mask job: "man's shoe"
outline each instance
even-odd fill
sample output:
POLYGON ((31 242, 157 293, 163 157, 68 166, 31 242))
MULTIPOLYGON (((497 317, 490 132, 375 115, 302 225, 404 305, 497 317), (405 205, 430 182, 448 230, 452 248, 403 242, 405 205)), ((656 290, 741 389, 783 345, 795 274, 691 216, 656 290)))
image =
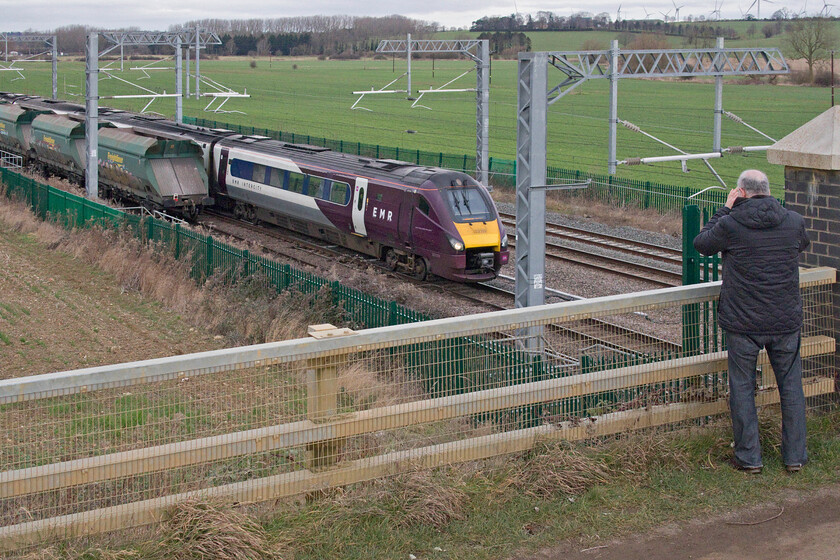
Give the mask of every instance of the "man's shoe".
POLYGON ((800 472, 802 468, 802 464, 792 464, 790 465, 786 465, 785 468, 788 473, 794 474, 800 472))
POLYGON ((756 475, 761 474, 763 467, 761 466, 748 466, 742 465, 733 458, 730 461, 731 466, 735 469, 744 473, 756 475))

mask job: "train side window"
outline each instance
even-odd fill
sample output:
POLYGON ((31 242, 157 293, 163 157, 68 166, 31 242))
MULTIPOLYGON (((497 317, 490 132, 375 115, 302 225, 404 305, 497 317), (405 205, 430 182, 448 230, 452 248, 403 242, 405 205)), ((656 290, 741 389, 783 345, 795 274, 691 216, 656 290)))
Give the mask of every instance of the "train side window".
POLYGON ((231 174, 235 177, 251 181, 253 173, 253 164, 250 162, 237 159, 233 159, 231 162, 231 174))
POLYGON ((333 182, 330 194, 330 201, 342 205, 346 205, 349 201, 349 196, 350 192, 349 185, 343 183, 333 182))
POLYGON ((323 200, 330 200, 330 192, 333 181, 329 179, 324 178, 322 181, 322 185, 320 193, 317 197, 323 200))
POLYGON ((288 191, 298 193, 303 193, 304 179, 304 175, 294 172, 289 172, 288 191))
POLYGON ((268 180, 267 174, 268 170, 265 165, 257 164, 253 164, 252 181, 267 184, 268 180))
POLYGON ((310 176, 308 186, 308 195, 315 198, 323 198, 323 189, 325 180, 320 177, 310 176))
POLYGON ((272 168, 270 172, 269 184, 274 187, 279 188, 283 188, 284 182, 284 176, 287 172, 283 170, 275 168, 272 168))
POLYGON ((430 206, 427 200, 421 195, 419 198, 418 209, 424 214, 428 216, 430 210, 430 206))

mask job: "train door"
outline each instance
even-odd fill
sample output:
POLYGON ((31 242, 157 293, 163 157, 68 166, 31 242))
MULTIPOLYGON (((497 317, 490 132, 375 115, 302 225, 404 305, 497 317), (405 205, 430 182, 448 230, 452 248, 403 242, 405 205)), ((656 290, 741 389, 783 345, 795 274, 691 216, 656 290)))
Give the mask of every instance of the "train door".
POLYGON ((226 177, 229 154, 229 149, 225 148, 222 148, 219 160, 218 171, 218 187, 219 191, 224 193, 227 192, 226 185, 226 177))
POLYGON ((417 205, 417 200, 418 196, 415 192, 405 191, 404 198, 401 210, 399 225, 399 237, 406 247, 410 247, 414 244, 413 233, 414 209, 417 205))
POLYGON ((352 204, 352 221, 353 233, 362 236, 367 236, 364 218, 367 202, 368 180, 365 178, 358 177, 355 184, 354 193, 352 204))

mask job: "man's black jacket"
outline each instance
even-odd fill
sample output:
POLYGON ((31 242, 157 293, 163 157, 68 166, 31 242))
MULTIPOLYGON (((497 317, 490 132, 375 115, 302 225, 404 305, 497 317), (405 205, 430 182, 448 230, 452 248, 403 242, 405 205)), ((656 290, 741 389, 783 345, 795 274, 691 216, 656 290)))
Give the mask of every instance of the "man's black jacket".
POLYGON ((802 327, 803 317, 799 286, 798 261, 799 255, 809 244, 803 218, 795 212, 784 209, 775 198, 768 196, 755 196, 750 198, 737 198, 731 210, 724 206, 708 222, 694 240, 694 246, 702 255, 711 255, 721 251, 723 259, 723 278, 719 309, 719 323, 725 330, 745 334, 778 334, 792 332, 802 327))

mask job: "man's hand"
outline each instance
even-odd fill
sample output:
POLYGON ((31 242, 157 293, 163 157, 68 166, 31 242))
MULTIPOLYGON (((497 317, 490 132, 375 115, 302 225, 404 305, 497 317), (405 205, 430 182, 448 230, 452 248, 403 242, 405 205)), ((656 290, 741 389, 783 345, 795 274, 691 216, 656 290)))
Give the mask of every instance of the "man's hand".
POLYGON ((741 188, 737 188, 732 189, 728 195, 727 202, 726 200, 725 206, 731 209, 733 206, 737 198, 744 196, 744 192, 741 188))

